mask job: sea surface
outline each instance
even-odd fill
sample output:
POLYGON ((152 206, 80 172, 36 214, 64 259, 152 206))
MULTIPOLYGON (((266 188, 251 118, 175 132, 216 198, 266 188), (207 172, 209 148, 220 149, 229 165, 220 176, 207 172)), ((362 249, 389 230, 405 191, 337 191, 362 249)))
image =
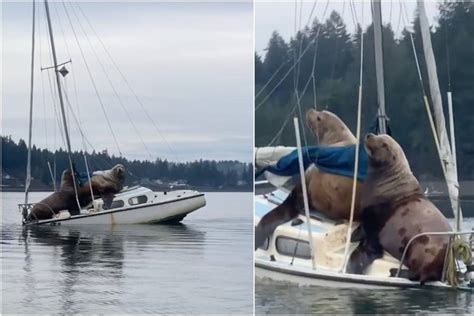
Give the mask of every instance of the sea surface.
MULTIPOLYGON (((85 225, 72 228, 62 227, 39 227, 23 228, 17 206, 23 199, 23 193, 3 193, 1 203, 3 225, 1 236, 2 279, 1 294, 2 313, 28 314, 55 313, 80 313, 89 314, 126 313, 130 314, 149 313, 228 313, 251 314, 253 310, 253 193, 206 193, 207 206, 187 216, 180 225, 119 225, 115 226, 85 225)), ((29 200, 38 201, 48 193, 32 193, 29 200)))
MULTIPOLYGON (((365 289, 357 289, 349 287, 339 288, 328 286, 304 286, 284 281, 276 281, 272 279, 259 277, 257 271, 255 282, 255 314, 293 313, 304 314, 316 313, 331 314, 421 314, 441 313, 474 315, 474 292, 461 292, 453 290, 413 289, 379 289, 375 288, 365 289)), ((465 218, 463 230, 469 230, 474 228, 474 218, 465 218)), ((450 219, 451 225, 455 222, 450 219)))

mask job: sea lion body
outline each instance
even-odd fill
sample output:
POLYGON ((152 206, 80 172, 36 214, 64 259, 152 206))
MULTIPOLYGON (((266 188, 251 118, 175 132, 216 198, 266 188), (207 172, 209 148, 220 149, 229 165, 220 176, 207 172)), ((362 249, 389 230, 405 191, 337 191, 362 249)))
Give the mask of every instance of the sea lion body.
POLYGON ((112 202, 114 195, 122 190, 124 185, 125 177, 125 168, 122 164, 117 164, 111 169, 103 171, 94 172, 90 180, 91 184, 90 185, 88 181, 84 186, 83 194, 85 201, 85 205, 89 204, 92 200, 92 197, 90 195, 90 188, 91 186, 95 197, 100 196, 104 201, 105 206, 109 207, 112 202))
MULTIPOLYGON (((349 219, 350 213, 353 178, 323 172, 313 165, 306 172, 305 176, 307 185, 308 199, 311 208, 319 211, 332 219, 336 220, 349 219)), ((333 113, 326 111, 321 111, 309 110, 306 115, 307 125, 314 135, 320 145, 333 146, 342 146, 356 144, 356 138, 342 120, 333 113)), ((295 187, 285 201, 273 210, 263 216, 255 230, 255 248, 258 248, 273 231, 280 225, 296 217, 304 211, 302 187, 298 183, 295 187)), ((358 181, 356 195, 355 214, 354 218, 357 220, 359 216, 360 204, 360 193, 361 183, 358 181)))
MULTIPOLYGON (((449 223, 436 206, 425 197, 417 180, 412 173, 402 148, 388 135, 376 135, 369 134, 366 139, 365 144, 369 159, 368 175, 364 185, 362 196, 362 208, 360 220, 364 238, 349 259, 348 272, 355 273, 363 273, 367 267, 376 259, 382 257, 384 250, 400 261, 405 248, 410 239, 419 233, 428 232, 442 232, 451 230, 449 223)), ((412 242, 403 263, 410 269, 410 280, 418 280, 422 283, 441 279, 442 271, 449 237, 432 235, 419 237, 412 242)))
POLYGON ((118 164, 111 169, 95 173, 91 178, 91 184, 88 182, 80 186, 76 185, 77 193, 77 201, 75 192, 72 174, 69 169, 63 171, 60 188, 58 192, 54 192, 49 196, 34 205, 27 218, 27 221, 45 219, 49 219, 62 210, 68 210, 73 215, 79 214, 78 202, 81 207, 87 206, 92 201, 91 188, 95 198, 101 197, 104 201, 105 207, 110 206, 115 194, 119 192, 123 189, 124 182, 125 168, 122 164, 118 164))
POLYGON ((79 210, 75 196, 74 185, 72 175, 69 169, 63 171, 61 179, 60 189, 34 205, 27 217, 27 221, 36 220, 49 219, 62 210, 68 210, 72 214, 76 214, 79 210))

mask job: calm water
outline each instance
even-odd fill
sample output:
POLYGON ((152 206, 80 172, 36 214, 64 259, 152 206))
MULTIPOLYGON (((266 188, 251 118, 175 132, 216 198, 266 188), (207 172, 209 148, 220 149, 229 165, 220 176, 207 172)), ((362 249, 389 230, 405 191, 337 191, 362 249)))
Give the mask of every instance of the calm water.
MULTIPOLYGON (((97 227, 79 226, 74 228, 58 227, 36 227, 25 229, 20 225, 20 218, 16 205, 23 197, 22 193, 3 193, 2 204, 3 220, 2 243, 2 299, 3 313, 207 313, 253 313, 253 197, 251 193, 206 193, 207 206, 186 217, 180 226, 146 225, 101 226, 97 227)), ((36 201, 46 194, 32 193, 31 200, 36 201)))
MULTIPOLYGON (((258 273, 255 282, 255 314, 282 313, 297 313, 301 314, 316 313, 328 314, 332 313, 345 314, 351 313, 374 314, 381 314, 390 313, 394 314, 407 313, 449 313, 474 314, 474 293, 445 290, 440 291, 419 289, 369 289, 337 288, 313 286, 299 286, 293 283, 272 280, 267 278, 259 278, 258 273)), ((474 227, 474 218, 465 219, 466 226, 462 229, 470 229, 474 227)))

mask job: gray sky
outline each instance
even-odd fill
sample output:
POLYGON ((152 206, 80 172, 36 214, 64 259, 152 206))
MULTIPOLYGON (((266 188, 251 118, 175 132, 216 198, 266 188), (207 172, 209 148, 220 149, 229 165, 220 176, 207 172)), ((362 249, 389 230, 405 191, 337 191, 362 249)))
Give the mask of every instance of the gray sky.
MULTIPOLYGON (((287 40, 295 34, 295 1, 281 0, 256 0, 255 9, 255 41, 256 51, 260 54, 264 54, 264 50, 273 31, 276 30, 287 40)), ((390 21, 395 32, 399 29, 399 33, 403 30, 404 24, 403 19, 399 24, 400 12, 403 13, 402 17, 406 20, 406 15, 408 15, 409 21, 413 21, 416 5, 416 0, 382 0, 382 18, 384 25, 390 21), (402 11, 399 10, 402 3, 402 11)), ((316 16, 320 21, 325 21, 333 10, 339 12, 342 16, 349 32, 353 32, 355 23, 351 11, 350 0, 330 0, 326 15, 323 19, 323 15, 327 0, 316 0, 316 6, 309 27, 316 16)), ((356 0, 353 1, 358 21, 366 26, 372 22, 370 0, 356 0)), ((425 7, 431 25, 436 23, 435 17, 438 15, 438 1, 425 1, 425 7)), ((302 8, 302 28, 307 24, 315 0, 304 0, 302 8)), ((299 19, 299 7, 300 0, 298 0, 298 21, 299 19)))
MULTIPOLYGON (((83 10, 151 115, 159 125, 163 134, 180 160, 207 159, 233 159, 251 161, 253 149, 253 7, 252 2, 226 3, 213 2, 181 3, 151 2, 145 3, 97 3, 89 1, 80 5, 83 10)), ((29 78, 31 39, 31 3, 4 3, 2 10, 2 109, 2 135, 12 135, 15 140, 27 137, 29 95, 29 78)), ((95 149, 108 148, 109 152, 118 153, 109 131, 70 26, 61 4, 51 3, 51 10, 59 63, 68 60, 66 44, 70 50, 78 93, 79 114, 86 134, 95 149)), ((123 156, 130 158, 145 159, 149 157, 116 98, 71 9, 67 4, 71 18, 119 142, 123 156)), ((62 143, 55 118, 47 73, 38 71, 40 66, 50 66, 43 7, 39 1, 41 38, 37 40, 37 54, 33 142, 40 147, 58 148, 62 143), (42 79, 44 84, 45 100, 43 108, 42 79)), ((94 47, 153 156, 175 159, 131 95, 84 20, 80 20, 94 47)), ((81 139, 76 125, 71 117, 71 141, 74 149, 81 149, 81 139)), ((76 110, 73 75, 66 76, 68 94, 76 110)))

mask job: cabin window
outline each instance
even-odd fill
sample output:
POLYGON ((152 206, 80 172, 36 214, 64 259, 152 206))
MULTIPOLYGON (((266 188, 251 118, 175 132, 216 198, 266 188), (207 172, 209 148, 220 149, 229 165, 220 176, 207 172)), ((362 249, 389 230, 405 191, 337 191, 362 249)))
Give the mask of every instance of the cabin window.
POLYGON ((311 259, 311 251, 310 247, 309 242, 293 238, 283 237, 281 236, 276 238, 276 248, 279 253, 283 255, 299 258, 306 259, 311 259))
POLYGON ((104 203, 102 206, 103 209, 111 209, 124 207, 124 205, 125 205, 123 200, 115 200, 111 203, 110 207, 107 207, 104 203))
POLYGON ((130 200, 128 201, 130 205, 136 205, 146 203, 147 201, 148 200, 146 195, 141 195, 143 196, 139 196, 128 199, 130 200))

